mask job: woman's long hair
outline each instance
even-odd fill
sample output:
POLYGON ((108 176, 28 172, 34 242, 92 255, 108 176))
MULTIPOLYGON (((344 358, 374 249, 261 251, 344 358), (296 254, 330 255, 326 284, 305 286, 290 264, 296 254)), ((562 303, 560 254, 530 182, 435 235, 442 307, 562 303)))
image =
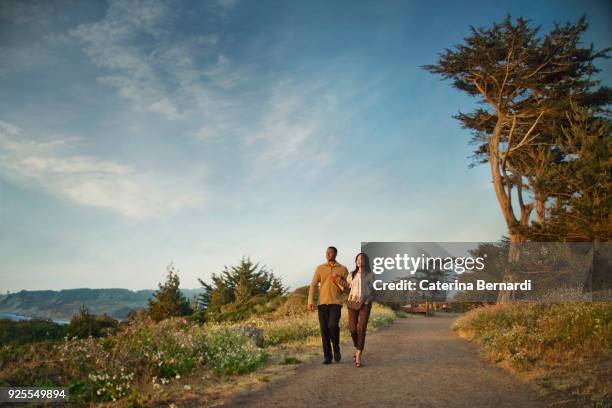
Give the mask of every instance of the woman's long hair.
POLYGON ((357 260, 360 255, 362 258, 362 269, 365 275, 366 274, 371 273, 369 258, 367 254, 363 252, 360 252, 355 258, 355 268, 351 273, 351 277, 353 280, 355 276, 359 269, 357 265, 357 260))

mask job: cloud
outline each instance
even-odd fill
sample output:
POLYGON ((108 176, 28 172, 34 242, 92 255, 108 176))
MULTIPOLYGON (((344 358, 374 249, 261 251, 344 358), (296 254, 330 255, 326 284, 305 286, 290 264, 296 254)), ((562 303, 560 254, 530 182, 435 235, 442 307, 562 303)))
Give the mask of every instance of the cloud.
POLYGON ((217 0, 209 4, 210 10, 217 14, 221 17, 226 18, 231 11, 235 8, 238 3, 238 0, 217 0))
POLYGON ((346 109, 352 105, 355 97, 363 90, 350 81, 345 82, 332 73, 325 79, 316 78, 295 80, 290 78, 278 80, 273 84, 255 124, 247 129, 244 139, 244 145, 254 151, 251 176, 255 178, 279 171, 310 176, 314 175, 333 163, 343 132, 341 128, 354 109, 346 109))
POLYGON ((162 80, 156 69, 151 46, 146 47, 135 41, 138 36, 148 37, 150 43, 154 44, 168 36, 164 27, 171 19, 171 9, 167 2, 150 2, 144 3, 137 1, 112 1, 103 19, 93 23, 82 24, 70 31, 70 34, 85 45, 84 49, 94 64, 109 71, 109 75, 101 75, 98 79, 100 83, 116 88, 121 96, 131 101, 138 110, 160 113, 170 119, 178 119, 182 117, 178 106, 168 97, 162 80))
POLYGON ((217 4, 221 7, 227 10, 230 10, 234 8, 238 2, 238 0, 217 0, 217 4))
POLYGON ((43 141, 27 137, 22 129, 12 124, 0 121, 0 175, 26 186, 84 205, 111 210, 129 218, 147 218, 182 209, 196 207, 204 202, 204 195, 180 177, 173 177, 155 172, 141 172, 122 164, 107 160, 101 160, 92 156, 70 154, 70 150, 74 145, 75 139, 43 141))
POLYGON ((144 2, 138 1, 116 0, 111 2, 103 19, 92 23, 80 24, 69 33, 84 46, 84 50, 94 64, 104 70, 98 78, 100 83, 117 89, 120 96, 130 101, 136 110, 152 112, 173 120, 185 119, 204 110, 216 96, 216 89, 229 90, 243 78, 233 67, 227 56, 215 51, 222 41, 216 33, 185 34, 175 24, 179 18, 177 6, 168 1, 144 2))
MULTIPOLYGON (((200 33, 188 35, 172 26, 180 17, 180 9, 167 2, 142 3, 137 1, 115 0, 110 5, 103 19, 92 23, 82 24, 69 32, 84 45, 84 50, 94 64, 103 69, 98 81, 117 90, 119 95, 132 103, 135 109, 158 114, 170 120, 181 120, 189 124, 185 134, 204 142, 232 143, 242 146, 254 170, 250 174, 254 177, 293 166, 298 172, 307 166, 309 172, 330 162, 333 145, 334 120, 338 118, 338 101, 346 91, 336 92, 347 84, 338 85, 326 80, 304 78, 297 81, 286 77, 286 73, 275 76, 262 76, 257 66, 236 65, 228 55, 222 51, 223 39, 216 33, 200 33)), ((226 0, 208 4, 207 10, 228 12, 236 6, 236 1, 226 0)), ((333 72, 333 78, 341 72, 333 72)))
POLYGON ((68 39, 58 27, 66 17, 66 8, 71 6, 64 1, 46 2, 12 1, 12 0, 0 2, 0 25, 3 30, 3 34, 0 38, 0 77, 12 73, 22 73, 27 70, 55 64, 61 60, 55 55, 58 48, 68 43, 68 39))

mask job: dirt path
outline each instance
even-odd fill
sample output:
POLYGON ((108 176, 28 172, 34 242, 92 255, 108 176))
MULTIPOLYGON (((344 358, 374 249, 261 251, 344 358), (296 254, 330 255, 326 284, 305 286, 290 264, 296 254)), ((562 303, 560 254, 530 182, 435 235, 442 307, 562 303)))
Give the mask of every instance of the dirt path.
POLYGON ((229 407, 298 407, 341 406, 364 407, 496 407, 536 407, 547 406, 532 386, 520 382, 510 374, 480 358, 475 347, 457 336, 450 328, 454 316, 441 315, 432 318, 412 317, 398 320, 391 326, 367 336, 362 368, 355 368, 352 362, 352 347, 343 346, 343 362, 325 366, 319 361, 301 364, 294 375, 270 382, 259 389, 235 397, 222 406, 229 407))

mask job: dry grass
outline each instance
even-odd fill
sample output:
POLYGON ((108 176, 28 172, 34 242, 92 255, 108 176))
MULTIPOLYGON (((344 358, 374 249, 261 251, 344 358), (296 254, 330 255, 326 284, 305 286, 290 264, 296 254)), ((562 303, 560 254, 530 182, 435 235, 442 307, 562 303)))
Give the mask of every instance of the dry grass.
POLYGON ((487 357, 524 378, 532 379, 546 394, 554 395, 560 406, 574 406, 578 404, 601 406, 612 403, 612 386, 610 382, 612 363, 612 304, 608 302, 569 303, 511 303, 477 308, 456 320, 454 327, 461 336, 479 344, 487 357))

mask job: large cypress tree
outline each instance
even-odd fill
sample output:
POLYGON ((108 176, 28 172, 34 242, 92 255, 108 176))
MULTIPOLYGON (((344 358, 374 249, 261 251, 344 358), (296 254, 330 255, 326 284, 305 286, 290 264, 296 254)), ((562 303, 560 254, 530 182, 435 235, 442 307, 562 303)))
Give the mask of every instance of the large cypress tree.
POLYGON ((593 63, 595 59, 607 57, 608 50, 595 51, 592 45, 587 48, 580 47, 580 37, 588 27, 584 16, 575 24, 556 25, 547 35, 537 36, 541 27, 530 28, 529 21, 520 17, 513 22, 509 15, 505 20, 490 27, 471 28, 471 33, 462 43, 440 55, 437 64, 423 66, 426 70, 451 80, 454 87, 478 98, 480 107, 469 113, 459 113, 456 117, 465 128, 473 131, 471 143, 475 145, 474 158, 476 163, 489 163, 496 196, 506 223, 511 244, 526 241, 525 229, 535 208, 540 222, 544 222, 546 202, 549 198, 545 189, 540 188, 550 163, 562 160, 563 151, 553 149, 558 140, 556 136, 568 123, 567 113, 574 104, 600 111, 610 102, 610 90, 591 77, 598 72, 593 63))

